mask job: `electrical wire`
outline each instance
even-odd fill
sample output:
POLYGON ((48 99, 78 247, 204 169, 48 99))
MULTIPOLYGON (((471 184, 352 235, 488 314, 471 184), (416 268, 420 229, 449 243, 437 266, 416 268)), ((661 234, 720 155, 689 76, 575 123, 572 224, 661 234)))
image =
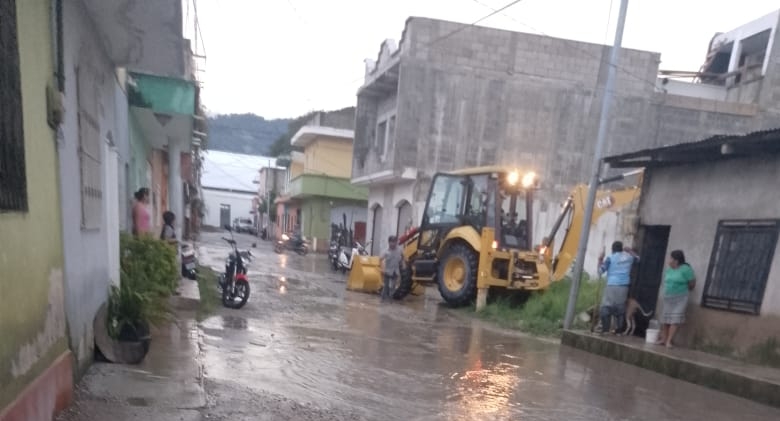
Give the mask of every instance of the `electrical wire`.
POLYGON ((428 47, 438 42, 440 42, 458 33, 475 26, 481 22, 493 16, 502 12, 519 3, 524 0, 515 0, 497 9, 495 9, 490 13, 465 26, 461 26, 450 32, 427 43, 423 44, 423 46, 428 47))
MULTIPOLYGON (((657 87, 655 82, 651 82, 620 65, 615 65, 611 63, 607 62, 608 66, 614 66, 619 71, 629 76, 650 86, 655 90, 657 87)), ((540 35, 550 37, 548 34, 532 26, 520 21, 512 16, 502 12, 502 15, 525 27, 530 29, 540 35)), ((577 44, 573 46, 584 54, 599 61, 603 60, 603 55, 594 54, 577 44)), ((479 0, 471 0, 489 9, 496 11, 493 7, 479 0)), ((609 16, 611 16, 612 6, 612 0, 610 3, 609 16)), ((608 26, 605 32, 608 34, 608 26)))

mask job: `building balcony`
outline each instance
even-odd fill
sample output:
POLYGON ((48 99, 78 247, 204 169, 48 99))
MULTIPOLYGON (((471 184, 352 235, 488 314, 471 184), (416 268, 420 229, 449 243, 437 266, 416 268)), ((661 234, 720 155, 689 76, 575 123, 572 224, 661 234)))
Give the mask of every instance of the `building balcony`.
POLYGON ((188 144, 193 140, 194 121, 197 90, 194 82, 182 79, 163 77, 137 73, 131 73, 129 77, 129 87, 128 92, 130 111, 143 130, 152 147, 161 149, 167 145, 170 139, 180 139, 188 144))
POLYGON ((326 197, 334 199, 358 201, 367 201, 368 197, 368 192, 366 187, 352 185, 348 179, 331 177, 322 175, 307 174, 303 174, 291 180, 287 190, 282 196, 292 199, 304 199, 308 197, 326 197))

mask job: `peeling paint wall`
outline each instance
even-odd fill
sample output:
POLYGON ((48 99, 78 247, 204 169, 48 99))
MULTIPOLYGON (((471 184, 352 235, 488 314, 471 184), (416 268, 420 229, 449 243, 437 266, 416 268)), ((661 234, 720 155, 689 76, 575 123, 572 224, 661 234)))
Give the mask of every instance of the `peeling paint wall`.
POLYGON ((27 386, 68 349, 65 337, 62 270, 63 264, 55 134, 47 125, 45 88, 54 73, 51 42, 49 0, 25 0, 16 2, 21 81, 28 207, 28 212, 0 212, 0 315, 0 413, 27 386))

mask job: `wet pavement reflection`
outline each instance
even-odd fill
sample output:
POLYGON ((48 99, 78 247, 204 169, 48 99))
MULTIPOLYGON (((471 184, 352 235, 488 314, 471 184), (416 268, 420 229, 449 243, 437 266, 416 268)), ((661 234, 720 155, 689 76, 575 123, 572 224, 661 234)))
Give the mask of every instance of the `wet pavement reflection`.
MULTIPOLYGON (((378 297, 345 291, 345 275, 331 272, 324 256, 276 255, 267 242, 259 242, 250 270, 252 294, 246 307, 240 310, 222 310, 201 323, 206 378, 214 392, 212 400, 213 418, 250 419, 249 411, 238 410, 243 401, 228 403, 230 399, 243 399, 260 411, 265 407, 256 401, 270 400, 278 408, 271 419, 468 420, 732 420, 738 418, 754 420, 779 420, 780 410, 676 380, 655 373, 555 344, 505 331, 441 306, 435 292, 398 303, 380 305, 378 297)), ((202 262, 219 268, 224 258, 220 243, 207 237, 201 251, 202 262)))

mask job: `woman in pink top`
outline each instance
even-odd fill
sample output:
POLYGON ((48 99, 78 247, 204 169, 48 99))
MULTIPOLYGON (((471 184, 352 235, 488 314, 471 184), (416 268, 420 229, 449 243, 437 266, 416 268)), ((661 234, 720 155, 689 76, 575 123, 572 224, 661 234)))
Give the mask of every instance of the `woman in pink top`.
POLYGON ((134 195, 136 200, 132 210, 133 226, 133 235, 137 236, 150 233, 151 216, 147 206, 149 202, 149 189, 144 187, 139 189, 134 195))

